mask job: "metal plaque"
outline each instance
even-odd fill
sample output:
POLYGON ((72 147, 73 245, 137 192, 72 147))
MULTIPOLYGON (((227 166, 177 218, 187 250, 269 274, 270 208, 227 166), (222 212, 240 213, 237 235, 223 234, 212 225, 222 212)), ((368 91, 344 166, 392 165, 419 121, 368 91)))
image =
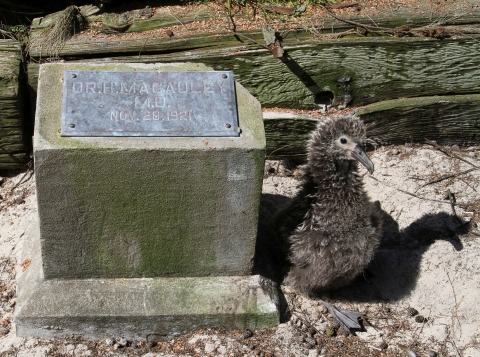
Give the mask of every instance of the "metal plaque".
POLYGON ((239 136, 236 96, 232 71, 185 71, 181 72, 141 71, 92 71, 88 70, 76 71, 68 70, 64 72, 63 91, 63 104, 61 136, 235 136, 239 136))

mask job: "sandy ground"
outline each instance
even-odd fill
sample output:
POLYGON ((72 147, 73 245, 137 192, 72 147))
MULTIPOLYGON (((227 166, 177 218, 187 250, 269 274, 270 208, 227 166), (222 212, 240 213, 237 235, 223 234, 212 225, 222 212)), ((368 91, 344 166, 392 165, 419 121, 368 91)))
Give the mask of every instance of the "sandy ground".
MULTIPOLYGON (((479 235, 480 190, 480 154, 477 147, 459 149, 454 147, 445 152, 431 145, 421 146, 401 146, 382 148, 370 153, 376 168, 373 176, 362 171, 366 188, 372 199, 380 202, 385 218, 385 230, 381 248, 366 273, 350 286, 323 298, 339 307, 362 311, 364 330, 348 335, 342 331, 319 302, 297 294, 282 285, 282 297, 286 304, 282 309, 282 322, 279 327, 261 331, 227 331, 203 330, 165 342, 123 341, 119 335, 103 341, 57 340, 44 340, 16 337, 13 317, 15 306, 16 274, 29 267, 29 261, 19 261, 27 215, 36 210, 35 186, 31 171, 0 173, 3 178, 0 193, 0 356, 245 356, 454 356, 471 357, 480 356, 480 243, 479 235)), ((267 162, 265 174, 260 225, 277 209, 295 194, 299 183, 295 178, 295 168, 280 162, 267 162)))

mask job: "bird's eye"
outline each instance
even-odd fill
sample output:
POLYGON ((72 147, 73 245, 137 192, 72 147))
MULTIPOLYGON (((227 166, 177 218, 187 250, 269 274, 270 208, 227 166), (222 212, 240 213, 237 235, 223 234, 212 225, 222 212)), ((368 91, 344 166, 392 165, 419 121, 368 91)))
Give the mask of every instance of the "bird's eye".
POLYGON ((341 144, 347 144, 347 139, 343 138, 340 139, 341 144))

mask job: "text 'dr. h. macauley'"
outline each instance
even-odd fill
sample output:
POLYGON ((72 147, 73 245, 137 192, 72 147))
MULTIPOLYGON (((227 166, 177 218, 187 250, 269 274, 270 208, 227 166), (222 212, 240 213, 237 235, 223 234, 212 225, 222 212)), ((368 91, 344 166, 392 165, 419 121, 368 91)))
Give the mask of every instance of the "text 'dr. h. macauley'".
POLYGON ((63 83, 63 102, 61 136, 68 136, 235 136, 239 135, 235 88, 232 71, 186 71, 182 72, 156 71, 105 71, 69 70, 64 72, 63 83))

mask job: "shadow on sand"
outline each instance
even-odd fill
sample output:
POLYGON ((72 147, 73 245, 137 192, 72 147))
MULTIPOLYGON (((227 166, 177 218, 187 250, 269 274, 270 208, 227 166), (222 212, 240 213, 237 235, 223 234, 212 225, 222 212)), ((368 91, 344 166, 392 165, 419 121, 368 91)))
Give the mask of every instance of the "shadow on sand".
MULTIPOLYGON (((364 302, 395 301, 409 295, 416 285, 419 276, 422 257, 432 243, 438 240, 449 241, 458 252, 464 248, 458 236, 467 233, 469 227, 457 217, 444 212, 425 215, 401 231, 396 221, 383 210, 383 231, 381 245, 372 261, 367 268, 364 274, 359 276, 353 283, 337 291, 328 293, 329 298, 342 301, 364 302)), ((288 270, 288 263, 286 255, 285 244, 272 234, 269 223, 276 212, 288 202, 290 198, 280 195, 262 194, 259 218, 259 224, 254 269, 254 273, 262 275, 280 284, 288 270)))

